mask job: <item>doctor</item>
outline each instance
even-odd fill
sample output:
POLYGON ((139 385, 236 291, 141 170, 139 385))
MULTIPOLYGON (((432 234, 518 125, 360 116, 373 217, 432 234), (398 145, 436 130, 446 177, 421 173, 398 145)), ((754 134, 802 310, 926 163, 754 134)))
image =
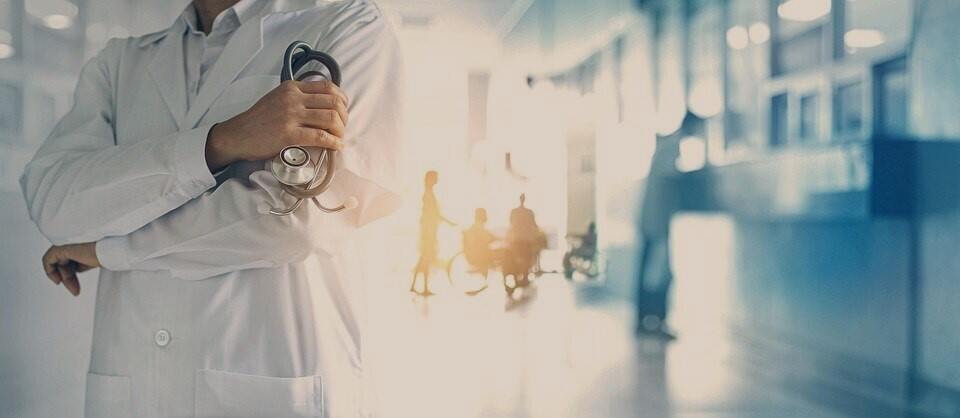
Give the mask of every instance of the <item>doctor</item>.
POLYGON ((76 295, 81 289, 75 273, 100 266, 92 352, 86 384, 86 417, 296 416, 357 417, 370 415, 361 345, 363 319, 360 227, 395 210, 400 202, 395 182, 399 149, 400 62, 396 40, 379 9, 369 0, 330 1, 306 10, 285 11, 271 0, 194 0, 169 29, 137 38, 113 40, 82 69, 73 106, 27 166, 21 181, 31 217, 55 245, 42 257, 48 278, 76 295), (328 215, 309 202, 288 218, 268 214, 269 208, 293 203, 262 163, 292 144, 339 148, 340 170, 330 190, 319 198, 331 206, 354 196, 357 208, 328 215), (342 90, 326 82, 278 82, 283 49, 294 40, 304 40, 340 61, 344 78, 342 90))

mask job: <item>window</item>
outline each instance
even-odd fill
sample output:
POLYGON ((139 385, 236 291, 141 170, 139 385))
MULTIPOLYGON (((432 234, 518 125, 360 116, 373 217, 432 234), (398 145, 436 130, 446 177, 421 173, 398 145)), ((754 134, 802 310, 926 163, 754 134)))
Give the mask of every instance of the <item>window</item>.
POLYGON ((877 133, 888 136, 902 136, 908 133, 907 111, 909 75, 907 71, 906 60, 903 56, 888 62, 877 65, 874 71, 876 87, 875 102, 875 126, 877 133))
POLYGON ((857 81, 840 85, 835 88, 834 97, 834 133, 841 138, 859 135, 862 131, 863 125, 863 113, 864 91, 862 82, 857 81))
POLYGON ((724 124, 725 148, 731 151, 760 147, 767 142, 761 111, 764 107, 760 81, 769 78, 770 27, 767 23, 768 9, 765 2, 759 2, 755 0, 733 0, 729 3, 728 22, 725 35, 727 56, 726 65, 725 119, 724 124))
POLYGON ((819 138, 819 95, 815 93, 805 95, 800 98, 800 112, 799 139, 803 142, 816 142, 819 138))
POLYGON ((776 5, 773 22, 774 41, 773 60, 773 75, 779 75, 806 69, 818 67, 823 64, 825 55, 825 37, 830 31, 832 12, 832 0, 773 0, 773 4, 776 5))
POLYGON ((776 95, 771 98, 770 111, 770 147, 776 147, 784 145, 788 142, 789 135, 788 102, 788 93, 782 93, 776 95))

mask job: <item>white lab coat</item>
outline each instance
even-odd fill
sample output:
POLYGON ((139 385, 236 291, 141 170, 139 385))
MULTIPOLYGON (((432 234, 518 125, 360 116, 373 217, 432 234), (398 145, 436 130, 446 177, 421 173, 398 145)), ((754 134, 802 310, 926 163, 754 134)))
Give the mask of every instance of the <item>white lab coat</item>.
POLYGON ((237 30, 214 65, 193 106, 186 112, 181 19, 167 30, 133 39, 114 39, 82 69, 74 105, 28 165, 21 181, 31 217, 54 244, 96 241, 101 268, 85 408, 87 417, 234 416, 301 416, 354 417, 367 415, 362 387, 366 376, 360 349, 363 324, 362 300, 356 296, 363 280, 356 239, 360 227, 395 210, 400 203, 395 184, 399 151, 400 59, 395 36, 376 6, 368 0, 346 0, 297 11, 285 11, 271 2, 237 30), (312 202, 288 218, 267 214, 268 207, 292 203, 261 163, 236 163, 215 178, 205 166, 204 145, 209 126, 240 113, 278 84, 283 50, 293 40, 304 40, 334 56, 342 65, 343 88, 351 99, 345 151, 337 155, 342 161, 331 191, 321 197, 329 207, 356 196, 360 207, 341 214, 322 214, 312 202))

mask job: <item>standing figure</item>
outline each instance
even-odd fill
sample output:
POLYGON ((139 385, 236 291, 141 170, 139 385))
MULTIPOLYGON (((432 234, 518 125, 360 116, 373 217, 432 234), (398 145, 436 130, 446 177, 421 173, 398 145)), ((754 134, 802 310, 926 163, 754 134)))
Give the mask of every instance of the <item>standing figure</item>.
POLYGON ((528 277, 530 272, 537 260, 540 250, 546 247, 546 237, 537 224, 534 212, 525 206, 525 194, 520 194, 520 205, 512 210, 510 216, 510 226, 506 236, 507 252, 504 258, 503 274, 505 278, 510 275, 514 276, 517 286, 523 286, 529 282, 528 277))
POLYGON ((425 173, 424 184, 424 192, 422 200, 422 210, 420 220, 420 228, 419 247, 420 255, 411 282, 410 291, 426 296, 434 294, 429 289, 429 277, 432 267, 435 263, 438 251, 438 243, 437 234, 440 222, 444 222, 452 226, 456 224, 443 216, 433 189, 438 181, 438 173, 432 170, 425 173), (417 276, 423 274, 423 292, 416 292, 417 276))
POLYGON ((166 29, 142 36, 111 40, 81 69, 73 105, 26 166, 21 182, 29 214, 53 245, 41 259, 48 279, 76 296, 81 292, 79 272, 99 267, 91 354, 86 376, 85 410, 74 414, 88 418, 290 416, 359 417, 374 407, 366 351, 365 269, 381 259, 363 251, 366 234, 361 229, 401 206, 397 159, 401 152, 400 110, 404 107, 399 46, 388 19, 372 1, 314 2, 291 13, 289 2, 256 0, 192 0, 166 29), (270 207, 287 207, 294 202, 264 165, 290 145, 338 150, 338 174, 330 192, 333 203, 353 196, 359 203, 349 210, 331 214, 309 201, 287 216, 269 214, 270 207), (277 73, 284 45, 300 40, 337 58, 345 78, 341 88, 330 82, 289 80, 281 83, 277 73))

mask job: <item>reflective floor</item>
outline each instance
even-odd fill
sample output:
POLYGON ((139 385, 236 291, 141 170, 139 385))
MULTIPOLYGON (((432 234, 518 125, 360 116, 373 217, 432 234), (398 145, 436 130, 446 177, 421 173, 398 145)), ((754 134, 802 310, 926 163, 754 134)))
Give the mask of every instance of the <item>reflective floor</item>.
POLYGON ((730 348, 720 332, 684 331, 679 328, 680 338, 670 345, 654 339, 637 339, 631 334, 631 312, 624 304, 608 302, 585 305, 576 303, 574 286, 557 276, 547 275, 538 280, 530 291, 512 300, 507 298, 501 287, 492 287, 476 296, 467 296, 439 279, 433 287, 438 294, 427 299, 409 297, 404 291, 408 281, 398 279, 396 288, 384 288, 371 296, 381 313, 375 320, 378 352, 376 360, 382 389, 381 400, 383 417, 532 417, 632 417, 831 417, 840 416, 743 376, 732 365, 730 348))

